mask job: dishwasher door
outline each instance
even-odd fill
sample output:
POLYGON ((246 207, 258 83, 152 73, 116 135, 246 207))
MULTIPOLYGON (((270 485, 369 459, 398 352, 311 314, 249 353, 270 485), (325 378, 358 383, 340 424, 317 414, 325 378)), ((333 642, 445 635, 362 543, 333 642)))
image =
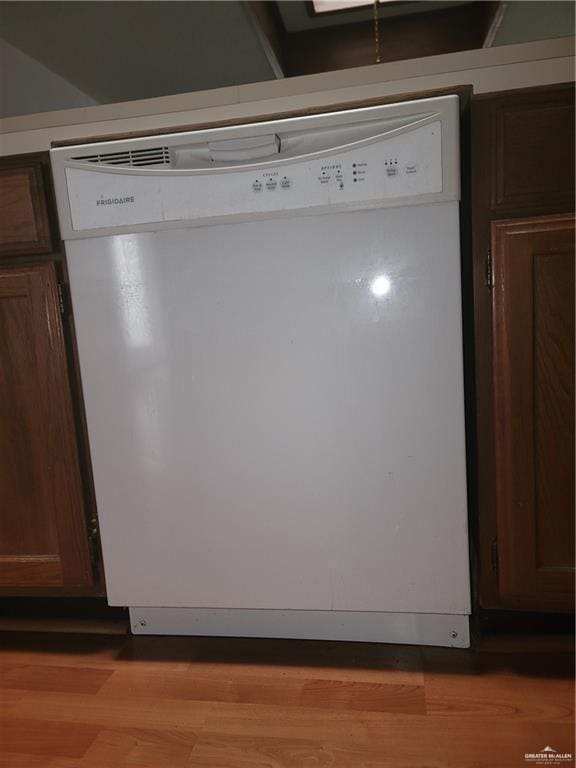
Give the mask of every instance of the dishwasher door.
POLYGON ((67 250, 109 599, 115 605, 225 609, 469 614, 469 592, 458 202, 443 203, 119 235, 70 241, 67 250))

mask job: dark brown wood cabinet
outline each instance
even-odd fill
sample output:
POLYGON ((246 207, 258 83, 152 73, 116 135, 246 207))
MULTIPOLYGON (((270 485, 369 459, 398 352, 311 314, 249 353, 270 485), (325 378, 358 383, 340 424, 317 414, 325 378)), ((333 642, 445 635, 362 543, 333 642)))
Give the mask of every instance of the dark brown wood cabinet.
POLYGON ((0 168, 0 595, 86 595, 102 593, 96 521, 75 349, 73 319, 64 313, 66 266, 59 246, 47 154, 3 159, 0 168))
POLYGON ((571 609, 573 604, 574 564, 574 290, 574 218, 570 215, 493 222, 492 227, 494 363, 494 394, 497 531, 499 546, 499 587, 504 598, 516 600, 527 606, 571 609))
POLYGON ((0 588, 77 587, 90 585, 93 580, 77 452, 55 269, 51 262, 24 266, 0 267, 0 483, 2 502, 0 521, 0 588))
POLYGON ((472 189, 477 451, 480 602, 483 607, 551 611, 572 610, 574 597, 574 338, 574 86, 569 84, 482 96, 472 101, 472 189))
MULTIPOLYGON (((473 215, 480 228, 489 219, 511 217, 521 210, 528 215, 570 211, 574 206, 574 86, 569 84, 502 92, 475 97, 472 104, 473 192, 473 215)), ((490 238, 489 227, 483 231, 484 238, 490 238)))
POLYGON ((10 164, 0 168, 0 255, 9 254, 37 254, 48 253, 52 250, 49 219, 42 168, 42 164, 36 161, 30 161, 15 165, 10 164))

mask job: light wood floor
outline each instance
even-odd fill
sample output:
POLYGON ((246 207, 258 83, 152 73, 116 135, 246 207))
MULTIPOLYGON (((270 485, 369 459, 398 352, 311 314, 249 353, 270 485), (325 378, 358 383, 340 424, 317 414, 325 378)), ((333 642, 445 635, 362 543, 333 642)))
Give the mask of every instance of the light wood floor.
POLYGON ((177 638, 145 638, 4 632, 0 634, 0 764, 5 768, 99 768, 164 766, 168 768, 512 768, 526 768, 525 754, 549 746, 573 753, 573 696, 569 653, 556 650, 515 650, 514 645, 491 644, 481 652, 408 647, 290 641, 221 640, 177 638))

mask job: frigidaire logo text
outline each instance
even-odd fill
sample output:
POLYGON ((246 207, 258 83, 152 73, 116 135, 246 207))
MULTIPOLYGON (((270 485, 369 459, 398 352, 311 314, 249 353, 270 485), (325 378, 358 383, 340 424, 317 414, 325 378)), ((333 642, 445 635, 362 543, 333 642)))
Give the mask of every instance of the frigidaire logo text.
POLYGON ((134 203, 135 199, 134 196, 129 196, 127 197, 101 198, 96 201, 97 206, 104 205, 119 205, 129 203, 134 203))

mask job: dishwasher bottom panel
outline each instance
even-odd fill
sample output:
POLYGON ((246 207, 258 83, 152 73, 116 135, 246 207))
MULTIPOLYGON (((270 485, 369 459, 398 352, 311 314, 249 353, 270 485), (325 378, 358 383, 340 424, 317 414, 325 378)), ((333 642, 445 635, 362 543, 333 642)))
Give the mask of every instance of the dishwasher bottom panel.
POLYGON ((469 631, 469 620, 467 615, 340 611, 256 610, 131 607, 130 612, 131 627, 134 634, 159 635, 221 636, 373 642, 468 648, 470 644, 469 631))

